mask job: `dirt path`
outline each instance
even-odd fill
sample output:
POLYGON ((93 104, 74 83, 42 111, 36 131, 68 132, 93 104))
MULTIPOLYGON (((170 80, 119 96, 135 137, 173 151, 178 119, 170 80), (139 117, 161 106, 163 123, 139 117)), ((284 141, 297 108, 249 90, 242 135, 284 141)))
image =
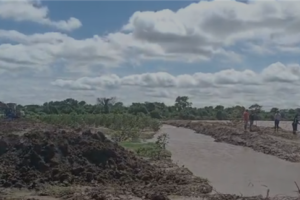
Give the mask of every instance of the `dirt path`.
POLYGON ((293 163, 268 155, 262 153, 256 152, 251 149, 246 147, 236 146, 224 143, 217 143, 209 136, 198 134, 191 130, 167 125, 164 125, 160 132, 169 134, 169 143, 167 148, 172 152, 172 157, 174 161, 181 165, 185 165, 189 169, 197 176, 207 178, 216 189, 220 192, 225 193, 249 195, 257 195, 259 194, 266 195, 267 189, 270 188, 270 195, 282 194, 295 196, 297 191, 293 181, 300 181, 300 175, 299 171, 300 167, 300 163, 293 163))

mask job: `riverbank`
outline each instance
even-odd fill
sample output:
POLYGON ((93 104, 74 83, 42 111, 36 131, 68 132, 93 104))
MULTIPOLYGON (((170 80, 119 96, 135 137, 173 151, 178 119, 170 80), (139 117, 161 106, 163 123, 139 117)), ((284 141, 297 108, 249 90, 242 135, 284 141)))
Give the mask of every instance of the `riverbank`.
POLYGON ((238 146, 225 143, 215 142, 215 139, 209 136, 195 133, 192 129, 180 128, 168 125, 164 125, 159 132, 169 134, 169 141, 167 148, 172 154, 172 160, 180 166, 184 165, 187 168, 196 176, 200 176, 208 179, 210 184, 220 193, 250 196, 261 195, 265 197, 269 188, 269 195, 273 197, 277 195, 284 195, 296 198, 298 197, 297 189, 295 185, 294 181, 300 181, 300 175, 299 173, 300 163, 294 163, 283 160, 273 156, 264 154, 253 150, 247 147, 238 146))
POLYGON ((223 142, 234 145, 248 147, 256 151, 266 154, 275 156, 281 159, 286 160, 292 162, 300 162, 300 144, 297 138, 287 131, 281 129, 280 133, 275 133, 274 129, 266 127, 255 127, 255 132, 243 132, 243 125, 239 123, 231 122, 226 123, 222 122, 207 122, 195 121, 175 120, 170 121, 165 121, 164 124, 172 125, 178 127, 182 127, 191 129, 198 133, 210 136, 214 138, 216 142, 223 142))

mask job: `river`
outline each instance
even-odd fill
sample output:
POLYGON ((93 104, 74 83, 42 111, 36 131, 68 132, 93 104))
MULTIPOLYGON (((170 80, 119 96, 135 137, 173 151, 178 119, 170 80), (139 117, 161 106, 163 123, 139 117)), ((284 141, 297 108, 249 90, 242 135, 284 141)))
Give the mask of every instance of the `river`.
POLYGON ((294 181, 298 181, 300 187, 300 163, 293 163, 268 155, 262 153, 256 152, 249 148, 231 145, 224 143, 216 143, 211 137, 195 133, 193 130, 164 125, 159 133, 167 133, 169 136, 169 143, 167 147, 172 153, 172 158, 174 162, 183 165, 192 171, 197 176, 206 178, 210 181, 212 186, 219 192, 224 193, 250 195, 266 195, 268 188, 270 191, 270 195, 284 195, 297 196, 296 187, 294 181))

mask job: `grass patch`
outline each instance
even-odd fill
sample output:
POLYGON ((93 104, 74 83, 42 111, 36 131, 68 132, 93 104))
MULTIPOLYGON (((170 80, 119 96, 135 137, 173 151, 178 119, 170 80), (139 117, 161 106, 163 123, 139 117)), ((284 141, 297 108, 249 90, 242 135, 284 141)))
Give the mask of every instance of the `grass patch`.
POLYGON ((154 159, 160 159, 164 158, 172 156, 171 155, 171 153, 167 150, 166 149, 161 147, 159 144, 152 142, 143 143, 141 142, 131 142, 126 141, 118 143, 125 148, 134 152, 138 155, 142 157, 144 157, 154 159))
POLYGON ((148 140, 153 138, 156 133, 157 132, 146 131, 142 131, 144 132, 141 132, 140 138, 143 140, 148 140))
POLYGON ((146 148, 150 149, 152 148, 156 148, 156 144, 153 142, 141 143, 143 142, 135 142, 126 141, 118 143, 125 148, 136 152, 138 149, 142 148, 146 148))

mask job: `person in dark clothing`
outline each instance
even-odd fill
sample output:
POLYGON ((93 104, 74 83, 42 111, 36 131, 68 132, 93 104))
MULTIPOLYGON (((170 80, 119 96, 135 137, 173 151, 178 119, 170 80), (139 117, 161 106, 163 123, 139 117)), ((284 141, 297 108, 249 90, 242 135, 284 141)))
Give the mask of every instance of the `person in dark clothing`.
POLYGON ((250 131, 252 131, 253 124, 255 119, 254 111, 251 111, 249 116, 250 126, 250 131))
POLYGON ((275 131, 276 132, 278 132, 279 128, 279 124, 281 119, 281 113, 280 115, 279 111, 277 111, 274 116, 275 131))
POLYGON ((297 128, 297 127, 299 123, 298 114, 296 114, 293 120, 292 126, 293 128, 293 134, 295 134, 296 136, 297 128))

